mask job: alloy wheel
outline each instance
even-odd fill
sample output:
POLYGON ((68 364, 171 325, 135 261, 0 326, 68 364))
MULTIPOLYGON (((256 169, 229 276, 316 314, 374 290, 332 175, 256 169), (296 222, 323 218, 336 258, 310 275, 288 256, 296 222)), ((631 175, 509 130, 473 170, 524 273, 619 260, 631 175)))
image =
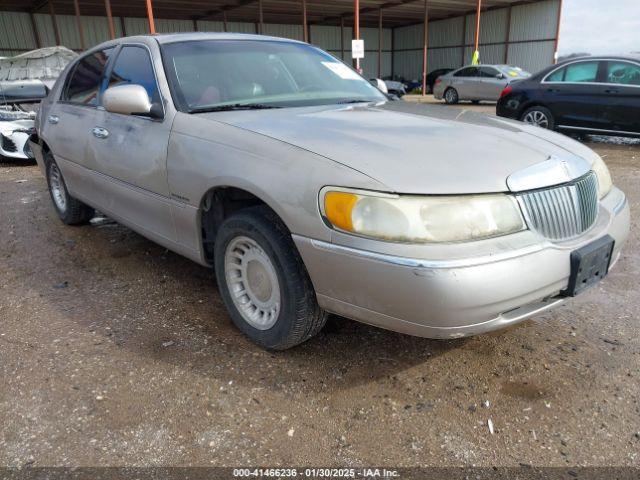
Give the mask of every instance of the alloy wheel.
POLYGON ((544 112, 537 110, 533 110, 524 115, 523 122, 528 124, 547 129, 549 128, 549 120, 547 116, 544 112))

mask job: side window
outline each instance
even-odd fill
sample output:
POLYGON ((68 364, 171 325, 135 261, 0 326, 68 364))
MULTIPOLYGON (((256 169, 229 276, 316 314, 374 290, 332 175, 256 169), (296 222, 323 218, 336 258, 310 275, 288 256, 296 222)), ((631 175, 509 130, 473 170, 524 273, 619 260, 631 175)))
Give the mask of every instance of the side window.
POLYGON ((640 66, 633 63, 609 61, 607 66, 606 83, 628 85, 640 86, 640 66))
POLYGON ((109 79, 108 87, 110 87, 127 84, 136 84, 144 87, 146 90, 152 103, 158 103, 160 99, 155 76, 150 57, 148 52, 144 47, 130 46, 124 46, 121 50, 117 57, 109 79))
POLYGON ((581 62, 570 65, 566 67, 566 73, 564 79, 565 82, 596 82, 598 72, 599 62, 593 61, 595 62, 581 62))
POLYGON ((477 75, 478 68, 476 67, 467 67, 457 72, 454 76, 457 77, 476 77, 477 75))
POLYGON ((83 105, 93 106, 97 105, 98 94, 104 70, 110 56, 113 52, 113 48, 109 48, 91 54, 83 58, 78 62, 71 75, 62 96, 62 100, 83 105))
POLYGON ((500 72, 497 70, 493 68, 489 67, 482 67, 479 69, 480 73, 480 77, 485 78, 495 78, 500 72))
POLYGON ((564 80, 565 75, 566 71, 566 68, 562 68, 558 70, 557 70, 547 77, 546 80, 548 82, 563 82, 564 80))

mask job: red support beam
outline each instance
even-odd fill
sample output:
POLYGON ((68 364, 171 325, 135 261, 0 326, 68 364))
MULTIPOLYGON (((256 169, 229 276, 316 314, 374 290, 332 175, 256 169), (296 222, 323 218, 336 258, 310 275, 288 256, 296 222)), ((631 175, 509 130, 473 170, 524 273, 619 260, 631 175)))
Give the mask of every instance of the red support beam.
POLYGON ((112 12, 111 7, 110 0, 104 0, 105 4, 105 7, 107 18, 108 27, 111 39, 115 39, 116 38, 114 22, 113 21, 112 12))
POLYGON ((197 20, 195 19, 192 20, 193 26, 193 31, 196 32, 198 31, 198 27, 197 20))
POLYGON ((465 61, 466 42, 467 30, 467 22, 468 16, 465 14, 463 17, 463 22, 462 39, 461 43, 462 47, 461 58, 461 66, 464 66, 466 62, 465 61))
POLYGON ((558 51, 560 36, 560 30, 563 4, 563 0, 559 0, 558 8, 557 21, 556 34, 555 38, 554 53, 553 63, 556 64, 558 60, 558 51))
POLYGON ((341 55, 340 59, 344 62, 344 55, 345 51, 344 46, 344 17, 340 16, 340 45, 341 55))
POLYGON ((302 9, 303 31, 303 36, 304 42, 308 43, 309 41, 308 21, 307 18, 307 5, 306 0, 302 0, 302 9))
POLYGON ((264 31, 264 24, 263 9, 263 5, 262 0, 258 0, 259 20, 259 24, 258 33, 263 35, 264 31))
POLYGON ((126 29, 126 27, 124 17, 120 17, 120 23, 122 36, 125 37, 127 36, 126 29))
POLYGON ((226 10, 223 10, 222 15, 223 13, 223 30, 224 32, 228 32, 228 28, 227 15, 226 10))
POLYGON ((38 30, 34 15, 31 11, 30 13, 30 20, 32 25, 32 29, 34 34, 34 38, 36 43, 37 48, 41 48, 42 46, 40 35, 38 30))
POLYGON ((474 50, 474 54, 479 51, 479 45, 481 18, 481 10, 482 0, 477 0, 476 24, 475 35, 474 50))
POLYGON ((59 30, 55 13, 54 5, 52 0, 49 0, 50 15, 51 17, 54 32, 54 36, 55 40, 57 46, 61 45, 60 34, 59 30))
POLYGON ((153 13, 152 0, 146 0, 147 18, 148 16, 149 29, 151 34, 155 34, 156 33, 155 24, 153 13))
POLYGON ((82 50, 85 50, 86 46, 85 41, 84 34, 81 22, 81 19, 79 5, 79 0, 74 0, 75 15, 76 23, 80 40, 80 45, 82 50))
POLYGON ((422 84, 422 96, 425 96, 427 92, 427 70, 428 48, 428 0, 424 0, 424 6, 423 29, 423 61, 422 84))

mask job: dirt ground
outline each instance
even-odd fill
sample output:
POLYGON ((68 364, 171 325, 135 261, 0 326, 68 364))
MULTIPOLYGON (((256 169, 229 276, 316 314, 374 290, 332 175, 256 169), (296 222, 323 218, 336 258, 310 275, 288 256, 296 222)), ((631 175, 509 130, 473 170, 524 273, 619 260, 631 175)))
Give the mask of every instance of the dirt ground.
POLYGON ((293 350, 272 354, 253 345, 231 325, 210 271, 172 253, 117 225, 66 227, 55 217, 43 178, 36 166, 8 162, 0 165, 0 466, 98 466, 215 465, 328 466, 581 465, 640 465, 640 338, 638 334, 640 253, 640 143, 591 143, 610 165, 615 183, 629 195, 632 211, 632 235, 617 266, 600 285, 556 310, 503 332, 455 341, 436 341, 405 336, 334 317, 318 337, 293 350), (492 435, 487 427, 489 419, 496 429, 492 435))

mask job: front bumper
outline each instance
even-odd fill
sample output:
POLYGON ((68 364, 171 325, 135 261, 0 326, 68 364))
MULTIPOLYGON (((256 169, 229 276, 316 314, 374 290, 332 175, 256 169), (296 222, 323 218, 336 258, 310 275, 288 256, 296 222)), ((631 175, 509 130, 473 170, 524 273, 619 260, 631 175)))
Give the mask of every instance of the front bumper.
POLYGON ((629 233, 629 208, 624 194, 615 188, 602 200, 597 223, 582 236, 569 242, 552 243, 531 231, 463 245, 407 246, 362 239, 336 234, 331 244, 295 235, 293 237, 308 270, 316 291, 320 306, 331 312, 376 326, 408 334, 433 338, 455 338, 487 332, 519 322, 561 303, 564 299, 559 293, 568 286, 571 252, 607 234, 615 239, 612 268, 629 233), (403 249, 411 255, 401 255, 403 249))

